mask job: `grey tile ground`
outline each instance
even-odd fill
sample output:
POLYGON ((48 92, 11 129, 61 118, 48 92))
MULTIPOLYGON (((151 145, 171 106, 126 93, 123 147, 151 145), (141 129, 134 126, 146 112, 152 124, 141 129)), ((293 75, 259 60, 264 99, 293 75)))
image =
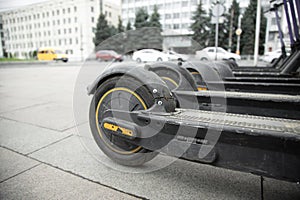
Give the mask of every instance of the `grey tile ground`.
POLYGON ((0 183, 0 199, 26 199, 30 200, 33 199, 106 199, 104 200, 122 199, 126 200, 133 199, 137 199, 137 198, 94 183, 81 178, 51 167, 45 165, 41 165, 34 168, 4 182, 0 183))
POLYGON ((1 182, 24 171, 30 169, 40 163, 36 161, 18 154, 6 149, 0 147, 0 158, 1 162, 0 167, 0 182, 1 182))
POLYGON ((70 135, 70 133, 64 133, 46 129, 35 126, 9 120, 3 119, 0 122, 0 145, 14 150, 21 153, 26 154, 32 152, 48 145, 52 143, 60 140, 70 135))
POLYGON ((277 180, 268 178, 264 178, 264 194, 265 200, 281 199, 294 200, 299 200, 300 198, 300 185, 298 184, 292 184, 288 182, 282 181, 277 180))
POLYGON ((0 114, 0 116, 7 118, 40 126, 55 130, 62 131, 66 129, 70 128, 74 126, 73 114, 72 105, 56 103, 50 103, 48 104, 40 105, 33 107, 18 110, 7 113, 0 114))
MULTIPOLYGON (((121 171, 117 171, 110 168, 97 161, 81 146, 80 142, 76 136, 72 137, 51 146, 47 148, 29 155, 30 156, 47 163, 83 176, 93 180, 118 189, 124 191, 151 199, 258 199, 260 194, 259 183, 259 177, 249 174, 241 173, 203 165, 188 162, 180 160, 165 168, 154 172, 146 173, 126 173, 121 171)), ((133 172, 139 169, 131 168, 127 168, 133 172)), ((166 158, 162 157, 161 161, 166 158)), ((103 154, 98 156, 104 156, 103 154)))

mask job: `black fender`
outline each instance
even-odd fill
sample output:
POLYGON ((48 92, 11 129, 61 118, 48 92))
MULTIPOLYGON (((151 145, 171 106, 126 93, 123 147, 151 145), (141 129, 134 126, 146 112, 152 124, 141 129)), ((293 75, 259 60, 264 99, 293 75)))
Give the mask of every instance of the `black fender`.
POLYGON ((229 61, 223 60, 225 61, 218 61, 214 62, 214 65, 212 65, 214 69, 216 69, 222 78, 223 79, 227 78, 228 77, 234 77, 232 70, 230 66, 230 63, 233 61, 229 61))
POLYGON ((177 90, 182 91, 180 90, 189 91, 197 91, 197 85, 194 79, 189 71, 181 66, 182 64, 183 63, 167 62, 157 62, 159 63, 154 63, 147 66, 147 70, 151 71, 155 73, 159 76, 164 76, 164 73, 169 72, 174 74, 175 78, 178 84, 178 86, 171 90, 177 90))
POLYGON ((225 90, 223 85, 221 85, 216 88, 215 84, 209 84, 212 83, 219 82, 223 82, 223 77, 221 73, 218 69, 219 68, 215 66, 216 64, 212 62, 196 61, 192 61, 190 62, 186 62, 181 66, 186 69, 192 73, 194 72, 198 73, 193 77, 195 78, 199 88, 203 90, 203 87, 209 90, 219 90, 223 91, 225 90))
POLYGON ((105 81, 113 77, 118 76, 128 76, 134 78, 142 84, 146 86, 153 95, 156 102, 160 101, 159 105, 163 105, 163 106, 167 112, 171 112, 175 111, 176 104, 174 99, 171 93, 166 84, 158 75, 153 72, 146 70, 144 64, 140 65, 135 63, 118 63, 120 64, 115 64, 106 69, 101 75, 97 77, 95 81, 87 87, 87 91, 88 95, 94 94, 98 87, 105 81))

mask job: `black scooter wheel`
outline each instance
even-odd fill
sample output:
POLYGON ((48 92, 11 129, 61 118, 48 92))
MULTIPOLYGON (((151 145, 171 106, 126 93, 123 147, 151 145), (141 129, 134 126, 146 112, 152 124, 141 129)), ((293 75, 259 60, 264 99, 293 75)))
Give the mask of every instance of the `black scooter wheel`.
POLYGON ((97 89, 91 102, 89 115, 90 119, 90 126, 94 139, 101 150, 112 160, 120 164, 130 166, 137 166, 149 161, 155 157, 157 153, 143 148, 143 147, 134 145, 125 138, 105 132, 102 128, 101 124, 103 120, 103 115, 107 109, 113 109, 129 111, 145 110, 151 107, 154 103, 154 99, 151 93, 144 85, 133 78, 124 76, 117 76, 109 79, 102 83, 97 89))

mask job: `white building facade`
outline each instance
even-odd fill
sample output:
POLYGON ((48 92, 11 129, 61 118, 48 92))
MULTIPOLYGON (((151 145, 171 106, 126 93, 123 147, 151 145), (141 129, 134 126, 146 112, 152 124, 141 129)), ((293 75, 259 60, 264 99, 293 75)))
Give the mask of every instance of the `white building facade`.
MULTIPOLYGON (((216 0, 122 0, 122 17, 123 25, 126 26, 129 20, 132 26, 134 25, 135 15, 138 10, 142 8, 147 11, 150 16, 153 12, 153 9, 156 4, 160 17, 160 22, 162 26, 164 38, 164 48, 183 47, 187 47, 191 46, 191 36, 194 32, 189 28, 193 22, 192 18, 194 13, 197 9, 199 3, 202 1, 203 7, 207 14, 216 0)), ((249 0, 239 0, 242 11, 249 5, 249 0)), ((224 0, 223 4, 228 10, 231 5, 232 0, 224 0)))
MULTIPOLYGON (((94 32, 100 12, 100 0, 51 0, 53 1, 48 1, 1 12, 0 15, 2 16, 5 46, 5 51, 11 54, 12 56, 22 58, 28 58, 32 52, 42 47, 51 47, 60 49, 68 54, 70 60, 82 60, 88 57, 94 50, 93 37, 94 39, 94 32)), ((113 13, 110 9, 111 15, 119 15, 119 13, 113 13)), ((110 24, 115 24, 115 22, 110 21, 110 24)), ((105 6, 103 6, 103 12, 105 12, 105 6)))
MULTIPOLYGON (((276 19, 275 12, 269 12, 266 14, 267 20, 266 39, 265 48, 265 52, 269 52, 274 51, 281 48, 281 43, 276 19)), ((279 8, 278 7, 278 12, 280 25, 283 33, 283 39, 286 47, 289 48, 291 47, 289 35, 287 22, 284 8, 283 6, 279 8)))

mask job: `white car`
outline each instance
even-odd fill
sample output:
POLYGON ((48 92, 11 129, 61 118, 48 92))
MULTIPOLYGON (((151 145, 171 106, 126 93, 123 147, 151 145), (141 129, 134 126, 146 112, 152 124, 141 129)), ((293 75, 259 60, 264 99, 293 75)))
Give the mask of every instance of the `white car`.
MULTIPOLYGON (((281 49, 277 49, 277 50, 270 52, 265 53, 264 58, 263 56, 263 61, 270 63, 274 63, 281 55, 282 53, 281 49)), ((289 55, 291 50, 289 49, 286 50, 287 55, 289 55)))
POLYGON ((185 61, 188 60, 188 56, 183 54, 180 54, 174 51, 169 51, 171 50, 167 51, 166 52, 167 56, 168 54, 169 60, 181 61, 185 61))
POLYGON ((143 49, 138 51, 137 51, 133 53, 132 59, 140 63, 141 62, 149 62, 162 61, 166 61, 170 60, 167 54, 164 53, 153 49, 143 49))
POLYGON ((220 47, 214 48, 216 47, 207 47, 200 51, 196 51, 196 57, 200 59, 201 60, 215 60, 216 56, 217 58, 217 60, 229 60, 236 61, 241 59, 240 55, 238 55, 234 53, 227 52, 227 51, 220 47), (217 48, 217 52, 216 50, 217 48))

